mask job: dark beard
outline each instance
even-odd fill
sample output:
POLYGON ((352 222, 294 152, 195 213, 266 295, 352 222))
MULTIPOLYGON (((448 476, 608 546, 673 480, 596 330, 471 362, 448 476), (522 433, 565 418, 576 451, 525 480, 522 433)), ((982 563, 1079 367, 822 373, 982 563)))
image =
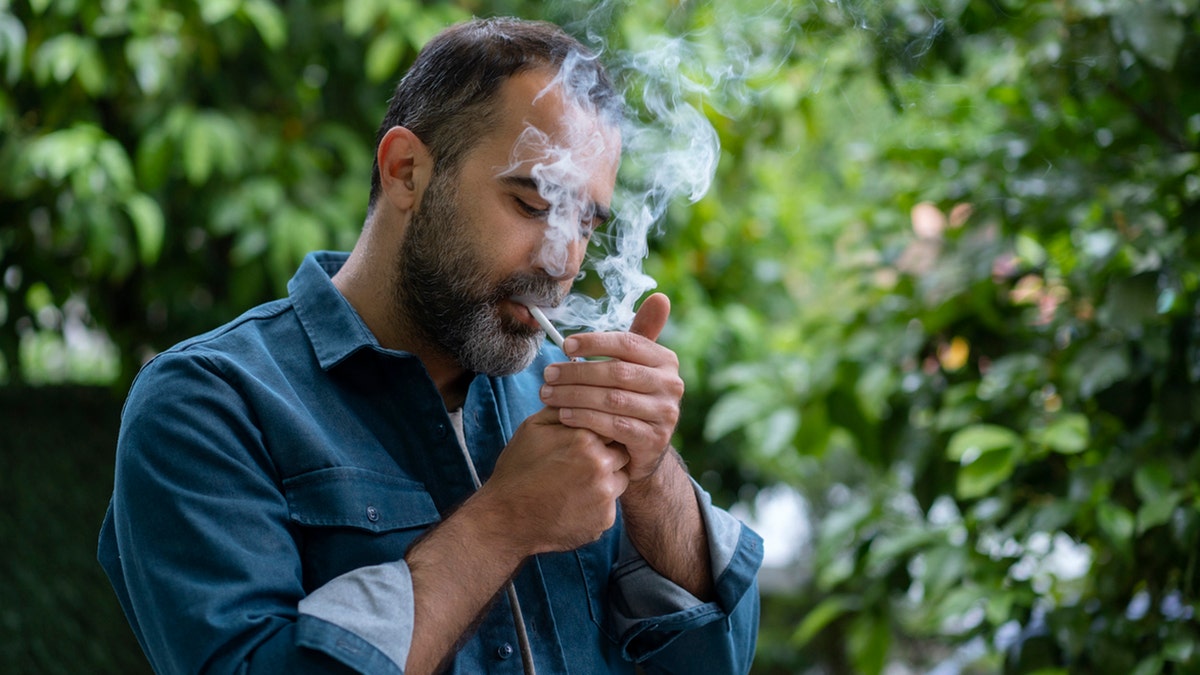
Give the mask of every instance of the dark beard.
POLYGON ((450 193, 451 180, 446 175, 433 179, 410 223, 397 261, 395 291, 399 318, 406 332, 449 356, 467 370, 500 376, 520 372, 532 362, 543 340, 541 332, 525 324, 500 314, 498 305, 501 301, 515 297, 536 298, 555 305, 562 294, 557 283, 545 274, 513 275, 499 282, 489 279, 487 262, 476 254, 455 200, 450 193))

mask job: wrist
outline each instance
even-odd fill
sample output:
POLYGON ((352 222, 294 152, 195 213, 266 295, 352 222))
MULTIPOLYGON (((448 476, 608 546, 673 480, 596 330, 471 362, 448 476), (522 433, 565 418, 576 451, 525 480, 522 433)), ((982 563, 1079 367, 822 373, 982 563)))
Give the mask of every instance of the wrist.
POLYGON ((647 474, 636 479, 631 479, 621 499, 622 503, 646 497, 651 498, 660 495, 674 483, 676 478, 675 474, 682 470, 681 461, 673 448, 669 447, 659 456, 655 464, 647 474))
POLYGON ((511 509, 497 499, 485 488, 468 499, 450 518, 462 520, 462 526, 466 532, 465 536, 498 565, 515 571, 529 557, 538 552, 534 542, 528 541, 529 533, 513 525, 520 522, 511 509))

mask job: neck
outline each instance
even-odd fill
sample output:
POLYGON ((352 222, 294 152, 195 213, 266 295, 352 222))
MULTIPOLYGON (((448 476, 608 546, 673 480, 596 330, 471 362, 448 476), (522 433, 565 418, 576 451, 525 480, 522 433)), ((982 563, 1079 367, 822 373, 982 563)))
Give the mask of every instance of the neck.
POLYGON ((408 352, 419 358, 442 397, 448 411, 461 406, 473 376, 451 357, 415 334, 401 318, 404 308, 398 305, 400 296, 394 291, 396 273, 394 267, 399 257, 400 239, 386 234, 400 229, 383 225, 372 216, 364 227, 363 233, 345 264, 332 279, 333 283, 359 315, 382 347, 393 350, 408 352))

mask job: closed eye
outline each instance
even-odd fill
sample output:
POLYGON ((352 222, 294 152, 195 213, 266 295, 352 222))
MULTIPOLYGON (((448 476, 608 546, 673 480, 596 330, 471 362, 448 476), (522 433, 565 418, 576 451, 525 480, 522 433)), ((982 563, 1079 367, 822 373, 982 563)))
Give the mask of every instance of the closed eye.
POLYGON ((593 205, 580 223, 581 231, 582 235, 586 238, 590 238, 595 231, 603 227, 612 220, 612 212, 607 208, 596 205, 593 205))
POLYGON ((520 198, 514 196, 514 201, 518 209, 530 218, 541 219, 546 219, 549 214, 549 208, 539 208, 532 205, 520 198))

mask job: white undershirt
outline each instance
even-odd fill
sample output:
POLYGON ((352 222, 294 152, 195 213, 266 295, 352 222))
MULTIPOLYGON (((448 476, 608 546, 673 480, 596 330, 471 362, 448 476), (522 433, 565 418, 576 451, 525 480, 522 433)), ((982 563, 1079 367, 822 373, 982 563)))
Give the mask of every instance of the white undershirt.
POLYGON ((466 442, 462 408, 447 412, 448 413, 462 452, 470 471, 475 488, 479 489, 481 485, 475 466, 468 450, 466 442))

